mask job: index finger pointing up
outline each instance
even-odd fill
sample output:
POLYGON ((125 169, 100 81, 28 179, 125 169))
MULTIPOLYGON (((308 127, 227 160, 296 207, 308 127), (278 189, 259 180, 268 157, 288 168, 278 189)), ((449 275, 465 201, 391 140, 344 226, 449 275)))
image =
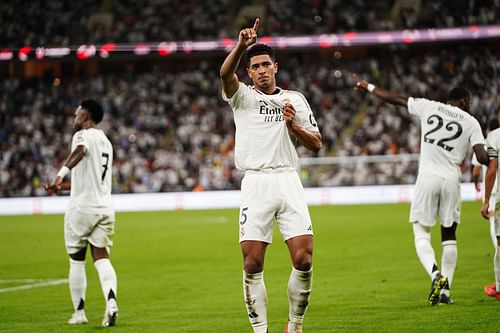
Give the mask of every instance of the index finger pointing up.
POLYGON ((259 26, 259 22, 260 22, 259 18, 256 18, 253 28, 254 31, 257 32, 259 26))

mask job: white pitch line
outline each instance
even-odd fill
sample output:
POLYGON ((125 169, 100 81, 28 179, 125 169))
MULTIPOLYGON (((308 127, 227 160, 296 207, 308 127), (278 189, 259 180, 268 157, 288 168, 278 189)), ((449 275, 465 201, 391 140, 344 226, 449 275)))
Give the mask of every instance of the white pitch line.
POLYGON ((57 280, 55 279, 49 279, 45 278, 45 279, 40 278, 38 279, 33 279, 25 278, 23 279, 0 279, 0 284, 10 284, 29 283, 34 283, 50 281, 57 280))
MULTIPOLYGON (((22 290, 30 289, 40 287, 59 285, 68 283, 68 279, 64 278, 66 279, 45 279, 40 282, 32 283, 30 284, 7 288, 2 288, 0 289, 0 293, 22 290)), ((40 281, 40 278, 39 280, 33 279, 20 279, 16 281, 18 282, 22 282, 26 283, 28 281, 40 281)), ((15 283, 16 280, 0 280, 0 283, 15 283), (9 281, 8 282, 4 282, 5 281, 9 281)))

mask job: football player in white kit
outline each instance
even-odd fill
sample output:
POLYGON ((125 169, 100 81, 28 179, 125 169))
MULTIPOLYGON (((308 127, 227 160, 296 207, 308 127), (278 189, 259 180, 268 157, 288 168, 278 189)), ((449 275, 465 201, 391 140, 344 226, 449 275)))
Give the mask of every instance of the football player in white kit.
POLYGON ((304 96, 300 92, 285 90, 277 87, 275 77, 278 67, 272 48, 263 44, 255 44, 260 19, 256 19, 254 26, 240 31, 238 41, 221 66, 220 73, 223 99, 232 107, 236 129, 235 162, 237 168, 244 172, 241 188, 241 197, 239 238, 243 256, 243 285, 244 299, 253 332, 266 333, 268 329, 267 316, 267 296, 263 275, 264 259, 267 246, 272 242, 273 224, 276 218, 281 233, 288 247, 292 262, 292 271, 288 282, 289 316, 285 332, 294 333, 302 332, 303 319, 307 308, 312 282, 313 229, 302 185, 298 173, 298 157, 294 142, 298 142, 315 153, 321 149, 321 136, 312 112, 304 96), (240 81, 236 73, 237 67, 245 53, 247 73, 254 86, 246 85, 240 81))
POLYGON ((484 140, 480 126, 477 120, 468 113, 470 102, 470 93, 465 89, 458 87, 450 91, 447 104, 422 98, 407 97, 375 86, 355 76, 356 84, 356 89, 369 91, 388 103, 405 107, 414 115, 420 119, 421 130, 420 158, 418 175, 414 190, 409 220, 413 228, 416 251, 422 265, 432 279, 431 290, 428 299, 430 305, 443 304, 453 304, 450 291, 457 261, 457 252, 456 229, 460 221, 461 197, 460 187, 461 173, 460 166, 468 149, 472 147, 479 162, 483 164, 488 164, 488 157, 484 147, 484 140), (431 242, 431 227, 435 225, 435 220, 438 215, 441 223, 442 256, 441 270, 439 270, 431 242))
POLYGON ((490 205, 492 200, 491 194, 492 196, 496 184, 496 201, 494 209, 494 228, 493 232, 496 239, 494 261, 495 284, 486 285, 484 289, 486 294, 491 297, 494 297, 498 300, 500 300, 500 193, 498 190, 498 183, 499 181, 497 175, 500 166, 498 162, 498 157, 500 150, 500 128, 499 128, 490 132, 487 137, 487 150, 490 158, 485 177, 485 194, 483 204, 481 211, 482 216, 486 219, 491 219, 491 209, 490 205))
POLYGON ((102 323, 104 327, 115 325, 118 313, 116 298, 117 294, 117 277, 109 258, 109 251, 112 245, 112 238, 114 233, 115 215, 111 199, 113 151, 112 145, 102 130, 94 127, 103 119, 103 110, 100 104, 93 100, 83 100, 75 112, 73 127, 76 131, 73 136, 70 154, 64 164, 51 184, 45 184, 46 191, 50 194, 59 194, 60 190, 70 188, 70 201, 64 219, 64 237, 70 265, 69 274, 69 286, 74 309, 74 313, 67 323, 72 324, 84 324, 88 322, 84 310, 87 284, 85 268, 85 258, 87 246, 90 245, 91 252, 100 281, 106 304, 106 309, 102 323), (63 182, 64 178, 71 173, 71 182, 63 182))
MULTIPOLYGON (((484 201, 485 180, 486 176, 487 166, 480 164, 477 160, 476 156, 473 153, 471 164, 473 165, 472 174, 472 178, 476 188, 477 192, 481 191, 480 185, 481 173, 483 176, 483 199, 484 201)), ((494 247, 496 250, 497 244, 495 225, 495 216, 496 194, 496 181, 495 181, 491 192, 489 205, 490 211, 489 217, 490 227, 490 236, 494 247)), ((488 123, 488 133, 500 127, 499 120, 496 118, 492 118, 488 123)))

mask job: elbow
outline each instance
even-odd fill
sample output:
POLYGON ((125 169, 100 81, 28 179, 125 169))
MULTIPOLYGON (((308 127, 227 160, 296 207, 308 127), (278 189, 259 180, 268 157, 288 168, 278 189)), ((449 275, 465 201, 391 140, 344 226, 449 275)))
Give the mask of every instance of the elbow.
POLYGON ((489 163, 489 158, 487 154, 485 153, 486 154, 481 154, 480 156, 476 154, 477 160, 482 164, 487 166, 489 163))
POLYGON ((313 144, 311 148, 311 151, 315 153, 317 153, 321 150, 322 146, 322 142, 320 138, 318 138, 313 144))

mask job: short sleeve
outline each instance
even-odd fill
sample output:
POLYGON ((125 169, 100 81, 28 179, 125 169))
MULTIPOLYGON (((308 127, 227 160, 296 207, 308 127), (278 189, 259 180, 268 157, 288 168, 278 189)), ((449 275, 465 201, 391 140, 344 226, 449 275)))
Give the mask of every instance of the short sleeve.
POLYGON ((488 134, 487 138, 486 142, 487 140, 486 146, 487 144, 487 152, 489 157, 492 158, 498 158, 498 148, 495 141, 495 132, 497 132, 498 131, 493 131, 488 134))
POLYGON ((319 129, 316 120, 312 111, 309 104, 303 94, 297 93, 298 96, 296 104, 294 106, 299 116, 299 121, 302 126, 307 130, 314 132, 319 132, 319 129))
POLYGON ((77 132, 73 135, 72 150, 76 149, 77 146, 84 146, 84 151, 87 152, 89 148, 89 141, 86 134, 87 131, 81 130, 77 132))
POLYGON ((247 85, 242 82, 239 82, 239 85, 237 90, 234 95, 230 98, 229 99, 222 88, 222 96, 223 100, 227 102, 233 109, 237 108, 241 103, 242 99, 246 92, 249 88, 247 85))
POLYGON ((476 119, 472 118, 473 122, 473 129, 471 135, 470 141, 471 147, 473 147, 478 144, 484 144, 484 138, 479 124, 476 119))
POLYGON ((427 107, 428 103, 428 100, 421 98, 417 98, 409 97, 408 100, 407 105, 409 113, 413 115, 419 116, 421 115, 423 110, 427 107))

